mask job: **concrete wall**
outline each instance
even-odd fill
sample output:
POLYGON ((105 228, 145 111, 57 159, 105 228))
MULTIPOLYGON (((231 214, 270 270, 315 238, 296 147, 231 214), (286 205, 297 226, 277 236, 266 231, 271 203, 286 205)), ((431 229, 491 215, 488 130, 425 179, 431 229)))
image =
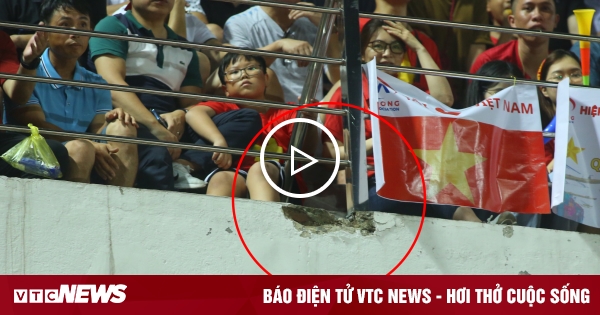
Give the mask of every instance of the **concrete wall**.
MULTIPOLYGON (((0 273, 13 274, 262 274, 246 253, 238 238, 232 216, 230 199, 183 193, 162 192, 41 180, 25 180, 0 178, 0 273)), ((396 264, 408 248, 418 228, 419 218, 376 213, 361 215, 354 223, 338 219, 324 211, 291 207, 287 205, 240 200, 236 202, 240 227, 249 247, 268 270, 275 274, 384 274, 396 264)), ((400 268, 397 274, 569 274, 600 274, 600 236, 567 232, 427 219, 420 239, 412 254, 400 268)))

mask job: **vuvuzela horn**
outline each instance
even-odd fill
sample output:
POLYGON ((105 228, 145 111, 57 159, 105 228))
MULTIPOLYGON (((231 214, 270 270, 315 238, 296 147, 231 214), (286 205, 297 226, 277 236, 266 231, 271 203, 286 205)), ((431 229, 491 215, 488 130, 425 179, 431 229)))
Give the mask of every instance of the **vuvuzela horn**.
MULTIPOLYGON (((586 36, 590 36, 591 32, 592 23, 595 11, 596 10, 590 9, 582 9, 578 10, 573 10, 578 24, 579 34, 586 36)), ((583 85, 590 86, 590 42, 586 41, 580 41, 580 49, 581 61, 583 80, 583 85)))

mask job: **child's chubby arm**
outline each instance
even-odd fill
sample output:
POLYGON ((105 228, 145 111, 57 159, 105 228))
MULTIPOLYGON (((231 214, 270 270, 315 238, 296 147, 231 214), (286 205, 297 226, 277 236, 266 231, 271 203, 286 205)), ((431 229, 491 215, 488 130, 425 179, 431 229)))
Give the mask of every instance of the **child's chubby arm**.
MULTIPOLYGON (((186 121, 199 136, 210 142, 215 146, 222 147, 228 147, 226 140, 212 120, 212 117, 216 115, 216 112, 210 106, 198 105, 197 106, 191 107, 186 115, 186 121)), ((231 154, 219 153, 215 152, 212 158, 217 166, 222 169, 227 169, 231 167, 232 159, 231 154)))

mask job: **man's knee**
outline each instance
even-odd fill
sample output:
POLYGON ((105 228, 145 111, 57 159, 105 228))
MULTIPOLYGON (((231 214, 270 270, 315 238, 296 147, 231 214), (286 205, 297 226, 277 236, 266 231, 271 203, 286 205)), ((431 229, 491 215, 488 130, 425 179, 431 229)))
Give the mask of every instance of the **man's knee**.
POLYGON ((74 140, 66 143, 66 149, 68 150, 68 154, 73 160, 78 161, 89 161, 93 164, 95 156, 95 150, 94 146, 91 142, 84 140, 74 140))
POLYGON ((125 125, 119 121, 118 120, 108 124, 106 128, 106 134, 109 135, 119 136, 126 137, 134 138, 137 137, 137 132, 136 128, 132 125, 131 124, 125 125))

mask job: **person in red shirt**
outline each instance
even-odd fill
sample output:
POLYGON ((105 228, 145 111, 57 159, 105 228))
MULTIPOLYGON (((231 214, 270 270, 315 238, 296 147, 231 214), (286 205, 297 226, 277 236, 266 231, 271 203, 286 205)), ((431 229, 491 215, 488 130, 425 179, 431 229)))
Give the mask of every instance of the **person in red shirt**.
MULTIPOLYGON (((263 174, 258 158, 246 156, 239 171, 241 177, 237 178, 235 192, 231 190, 232 184, 236 171, 230 167, 234 166, 231 154, 219 153, 214 153, 212 158, 217 168, 207 175, 205 180, 208 184, 206 195, 246 197, 249 193, 251 199, 266 201, 280 201, 279 193, 269 185, 263 174)), ((263 107, 254 107, 238 105, 234 103, 209 101, 199 103, 186 114, 186 120, 196 133, 218 147, 228 147, 224 136, 210 119, 216 115, 227 112, 239 110, 255 110, 259 112, 264 126, 272 122, 250 149, 260 151, 264 139, 269 132, 280 123, 296 117, 296 113, 289 110, 263 107)), ((257 100, 265 100, 265 93, 267 86, 268 79, 267 66, 263 57, 230 53, 223 57, 218 73, 227 97, 257 100)), ((294 124, 289 124, 277 130, 267 144, 266 152, 277 153, 287 153, 294 124)), ((266 170, 273 182, 283 188, 283 169, 281 161, 275 160, 267 160, 265 164, 266 170)), ((306 144, 315 143, 318 136, 314 127, 309 127, 305 139, 306 144)), ((305 118, 317 118, 309 116, 305 118)))
MULTIPOLYGON (((498 60, 506 61, 517 65, 527 79, 535 78, 539 67, 548 54, 549 48, 549 38, 545 37, 519 35, 517 39, 510 41, 487 50, 478 57, 473 64, 470 71, 472 73, 476 73, 481 66, 489 61, 498 60)), ((532 30, 553 31, 557 25, 559 20, 559 16, 556 12, 556 6, 554 0, 513 0, 512 7, 513 14, 508 17, 511 27, 516 28, 532 30)))
MULTIPOLYGON (((410 0, 376 0, 376 7, 373 13, 400 16, 407 16, 407 8, 410 0)), ((425 48, 431 57, 435 62, 437 66, 441 68, 441 63, 437 45, 431 38, 421 31, 413 29, 408 24, 403 23, 404 27, 408 29, 413 35, 425 48)), ((424 91, 430 90, 424 75, 405 73, 398 73, 398 78, 406 82, 415 86, 424 91)), ((408 47, 400 65, 400 66, 409 67, 420 68, 422 67, 416 51, 408 47)), ((361 33, 366 24, 372 19, 368 18, 359 18, 359 25, 361 33)))
MULTIPOLYGON (((7 33, 0 31, 0 72, 35 76, 37 71, 37 64, 47 45, 46 35, 42 32, 38 32, 31 36, 24 49, 20 62, 17 56, 17 52, 16 47, 7 33)), ((0 113, 5 112, 2 107, 4 99, 10 99, 13 103, 24 104, 29 100, 35 86, 35 82, 0 79, 0 113)), ((46 140, 58 161, 64 177, 69 167, 69 156, 66 148, 62 143, 52 140, 46 140)), ((4 153, 26 138, 27 134, 15 133, 11 133, 0 131, 0 155, 4 153)), ((0 159, 0 175, 15 177, 33 177, 32 175, 25 173, 10 166, 4 159, 0 159)))

